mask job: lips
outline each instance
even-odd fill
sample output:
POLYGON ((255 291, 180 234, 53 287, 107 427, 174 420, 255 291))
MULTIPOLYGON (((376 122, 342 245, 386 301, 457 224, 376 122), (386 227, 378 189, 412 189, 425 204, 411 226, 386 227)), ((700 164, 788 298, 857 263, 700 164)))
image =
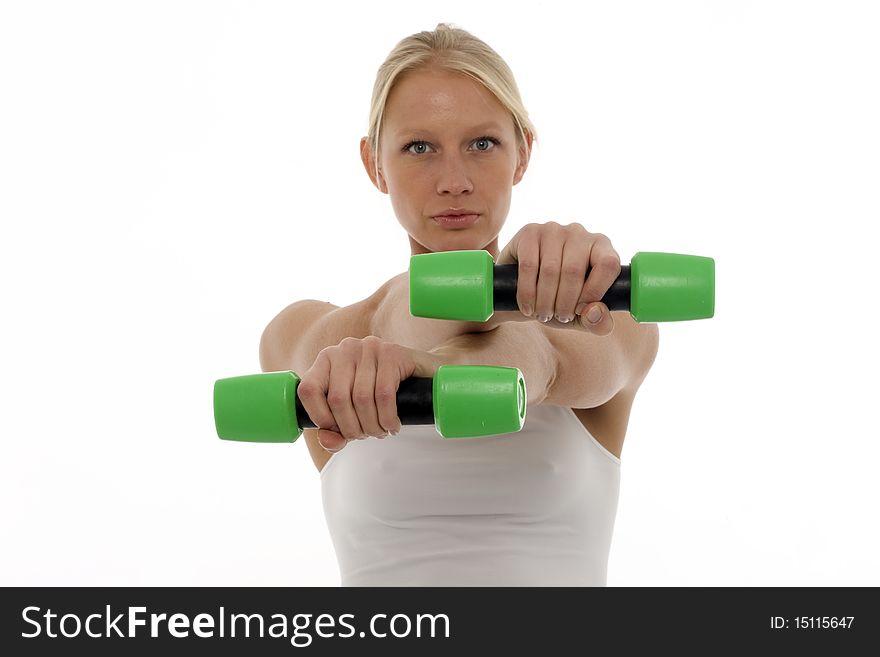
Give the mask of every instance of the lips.
POLYGON ((474 224, 481 215, 474 213, 472 214, 461 214, 441 215, 433 217, 434 221, 439 225, 445 228, 465 228, 474 224))

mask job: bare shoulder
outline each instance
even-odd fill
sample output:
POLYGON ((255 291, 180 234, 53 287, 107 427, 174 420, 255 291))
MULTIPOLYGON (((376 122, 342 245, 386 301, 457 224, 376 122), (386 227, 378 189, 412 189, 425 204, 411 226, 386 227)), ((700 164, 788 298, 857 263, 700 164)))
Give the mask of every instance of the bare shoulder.
POLYGON ((295 350, 297 340, 303 333, 304 329, 339 307, 331 303, 312 299, 307 299, 294 302, 282 309, 266 326, 261 336, 259 348, 259 357, 262 371, 301 370, 303 366, 295 367, 290 358, 295 350))
MULTIPOLYGON (((339 306, 329 302, 313 299, 300 300, 285 307, 267 325, 261 337, 259 352, 261 368, 264 372, 290 370, 301 374, 310 368, 320 350, 327 346, 337 344, 346 337, 364 337, 370 334, 373 315, 386 294, 391 280, 368 297, 349 306, 339 306)), ((303 436, 310 455, 318 471, 321 471, 331 456, 318 442, 316 429, 304 429, 303 436)))
POLYGON ((260 361, 263 372, 284 370, 303 371, 309 368, 317 355, 323 348, 337 344, 347 337, 365 337, 371 334, 373 317, 390 285, 390 280, 368 297, 347 306, 339 306, 330 302, 313 299, 300 300, 285 307, 266 326, 260 340, 260 361))

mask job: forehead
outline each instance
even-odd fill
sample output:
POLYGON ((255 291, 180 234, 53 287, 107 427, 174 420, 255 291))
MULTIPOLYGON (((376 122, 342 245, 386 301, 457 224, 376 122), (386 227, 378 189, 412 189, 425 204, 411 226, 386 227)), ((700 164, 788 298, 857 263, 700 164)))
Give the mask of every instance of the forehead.
POLYGON ((453 129, 458 126, 471 126, 495 123, 500 131, 506 123, 507 110, 490 91, 477 81, 463 74, 453 72, 432 70, 407 73, 397 80, 388 98, 385 110, 386 127, 391 134, 396 136, 404 133, 436 127, 453 129))

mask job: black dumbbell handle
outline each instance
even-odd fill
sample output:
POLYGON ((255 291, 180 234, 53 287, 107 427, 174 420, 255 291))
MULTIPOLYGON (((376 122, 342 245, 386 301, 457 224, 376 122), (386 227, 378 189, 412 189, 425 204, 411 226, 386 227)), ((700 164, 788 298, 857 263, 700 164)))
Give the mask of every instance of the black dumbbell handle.
MULTIPOLYGON (((410 377, 400 382, 396 396, 397 412, 402 425, 431 425, 436 424, 433 409, 433 379, 425 377, 410 377)), ((313 420, 309 417, 297 395, 295 401, 296 415, 300 428, 318 428, 313 420)))
MULTIPOLYGON (((495 311, 519 310, 516 298, 519 264, 494 265, 493 306, 495 311)), ((611 311, 622 310, 630 311, 631 301, 631 282, 630 265, 623 265, 620 274, 601 300, 611 311)), ((587 269, 588 276, 591 269, 587 269)))

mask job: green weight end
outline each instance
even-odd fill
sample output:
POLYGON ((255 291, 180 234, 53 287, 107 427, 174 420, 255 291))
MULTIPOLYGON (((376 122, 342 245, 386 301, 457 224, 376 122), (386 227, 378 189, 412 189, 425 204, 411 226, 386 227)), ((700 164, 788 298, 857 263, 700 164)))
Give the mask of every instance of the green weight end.
POLYGON ((446 438, 465 438, 519 432, 522 428, 526 417, 527 397, 525 381, 520 370, 516 368, 488 366, 447 366, 439 367, 433 378, 433 396, 435 427, 439 434, 446 438))
POLYGON ((486 322, 493 314, 494 262, 490 253, 484 250, 463 250, 422 254, 411 256, 409 275, 410 293, 410 311, 412 316, 480 322, 486 322))
POLYGON ((712 258, 700 256, 652 252, 639 252, 633 258, 631 264, 631 313, 637 322, 667 322, 710 318, 714 316, 715 302, 715 262, 712 258))
POLYGON ((291 371, 281 371, 233 377, 217 380, 214 386, 214 415, 218 437, 225 440, 268 443, 293 442, 303 433, 296 420, 296 390, 300 379, 291 371))

